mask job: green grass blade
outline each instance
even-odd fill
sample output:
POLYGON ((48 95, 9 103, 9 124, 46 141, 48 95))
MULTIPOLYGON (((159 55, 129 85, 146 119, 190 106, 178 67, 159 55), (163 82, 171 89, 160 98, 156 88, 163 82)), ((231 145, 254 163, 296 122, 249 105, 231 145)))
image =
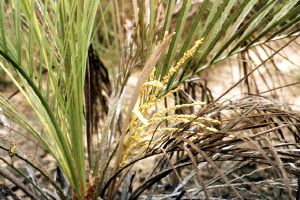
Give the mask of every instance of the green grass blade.
POLYGON ((161 79, 167 72, 171 67, 172 62, 176 54, 176 51, 180 41, 182 33, 184 29, 185 22, 187 18, 188 13, 190 9, 192 1, 190 0, 186 0, 188 1, 183 1, 183 3, 179 13, 179 16, 177 20, 174 37, 173 38, 169 47, 169 49, 164 63, 162 69, 160 76, 161 79))

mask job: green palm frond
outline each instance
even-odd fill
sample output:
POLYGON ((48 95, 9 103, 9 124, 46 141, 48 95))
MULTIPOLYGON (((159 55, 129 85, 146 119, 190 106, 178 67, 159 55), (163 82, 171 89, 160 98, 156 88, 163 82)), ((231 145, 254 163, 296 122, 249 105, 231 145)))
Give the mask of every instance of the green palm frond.
POLYGON ((94 28, 94 22, 99 1, 77 1, 72 3, 65 1, 56 1, 12 1, 8 3, 1 1, 1 36, 0 44, 1 66, 14 82, 37 116, 42 127, 47 134, 42 136, 39 132, 29 126, 21 115, 18 110, 12 107, 7 100, 2 99, 1 106, 12 113, 8 116, 13 120, 27 126, 31 133, 54 157, 74 188, 79 198, 83 195, 86 189, 86 174, 84 160, 84 118, 83 114, 84 92, 84 84, 87 56, 94 28), (5 16, 5 9, 11 9, 13 14, 9 16, 5 16), (11 23, 16 25, 10 29, 4 29, 11 23), (11 32, 16 36, 16 40, 11 36, 11 32))

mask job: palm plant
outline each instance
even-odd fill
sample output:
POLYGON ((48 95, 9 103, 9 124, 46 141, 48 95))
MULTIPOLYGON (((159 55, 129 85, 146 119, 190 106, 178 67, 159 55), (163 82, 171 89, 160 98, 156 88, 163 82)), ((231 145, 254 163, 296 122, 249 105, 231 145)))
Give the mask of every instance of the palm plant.
MULTIPOLYGON (((188 197, 200 196, 207 199, 213 196, 211 189, 229 187, 236 197, 243 198, 241 187, 250 183, 239 182, 243 175, 233 179, 231 175, 250 163, 263 163, 276 172, 277 179, 269 184, 284 188, 288 197, 293 198, 295 189, 292 174, 299 174, 299 170, 288 163, 295 163, 299 155, 293 151, 288 153, 280 147, 296 149, 299 145, 299 118, 298 113, 278 108, 282 106, 261 98, 249 97, 232 102, 221 101, 223 96, 278 54, 282 49, 295 41, 299 33, 300 6, 297 0, 276 1, 240 0, 194 1, 128 1, 121 3, 115 0, 109 1, 90 0, 84 1, 28 0, 0 1, 0 66, 11 79, 32 109, 39 123, 35 125, 4 94, 0 95, 0 113, 22 128, 38 142, 55 160, 62 175, 57 175, 64 181, 57 181, 36 163, 22 154, 14 143, 1 145, 1 149, 10 152, 11 156, 21 159, 45 177, 57 193, 48 192, 17 167, 2 159, 16 173, 26 179, 33 187, 32 192, 13 176, 1 170, 1 175, 8 179, 33 199, 96 199, 100 197, 106 199, 117 198, 120 185, 124 188, 121 198, 136 199, 145 192, 157 198, 188 197), (191 78, 223 61, 259 46, 268 44, 280 40, 288 40, 285 44, 276 50, 216 100, 199 101, 196 95, 188 95, 188 90, 183 85, 193 82, 191 78), (133 164, 152 156, 160 156, 149 177, 128 196, 132 181, 127 181, 133 164), (180 184, 166 197, 158 195, 157 183, 173 171, 180 184), (128 80, 134 69, 139 67, 143 69, 126 106, 125 94, 128 80), (218 173, 206 183, 202 180, 200 170, 209 165, 218 173), (190 179, 182 180, 179 169, 193 166, 190 179), (132 28, 123 27, 126 22, 124 16, 127 10, 133 10, 133 16, 129 16, 132 28), (194 176, 197 180, 194 189, 187 189, 187 185, 194 176), (95 59, 91 43, 100 55, 102 59, 95 59), (221 161, 231 161, 230 165, 222 166, 221 161), (106 86, 109 99, 100 91, 105 91, 106 86), (93 100, 92 91, 97 95, 98 100, 93 100), (270 141, 275 136, 278 143, 274 144, 270 141), (187 108, 193 110, 182 113, 187 108), (156 105, 160 110, 153 111, 156 105), (287 139, 292 136, 292 142, 287 139), (106 113, 100 116, 99 112, 106 113)), ((195 87, 191 87, 195 94, 195 87)))

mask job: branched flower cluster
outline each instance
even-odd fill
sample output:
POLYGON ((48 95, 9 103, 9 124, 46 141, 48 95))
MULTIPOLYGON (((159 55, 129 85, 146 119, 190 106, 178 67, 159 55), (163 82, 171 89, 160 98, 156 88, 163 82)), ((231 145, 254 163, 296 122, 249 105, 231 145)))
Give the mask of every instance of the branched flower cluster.
POLYGON ((154 80, 153 71, 149 81, 144 84, 141 89, 139 105, 134 110, 131 115, 131 120, 129 126, 129 132, 126 140, 124 146, 123 161, 121 165, 125 164, 130 160, 144 153, 147 148, 153 148, 157 145, 163 142, 166 138, 170 137, 173 132, 177 131, 180 124, 190 122, 193 127, 193 130, 185 130, 183 134, 190 134, 195 132, 196 129, 197 133, 206 132, 214 132, 218 130, 213 127, 214 126, 221 123, 218 120, 210 118, 196 116, 196 114, 176 114, 174 111, 178 109, 182 109, 188 107, 203 107, 207 104, 204 102, 196 102, 185 104, 175 105, 165 108, 164 105, 164 100, 168 101, 169 97, 180 89, 180 87, 170 91, 166 94, 160 97, 158 95, 163 91, 168 79, 174 75, 185 62, 195 54, 203 39, 196 41, 195 45, 185 53, 181 59, 171 68, 167 75, 163 77, 162 81, 154 80))

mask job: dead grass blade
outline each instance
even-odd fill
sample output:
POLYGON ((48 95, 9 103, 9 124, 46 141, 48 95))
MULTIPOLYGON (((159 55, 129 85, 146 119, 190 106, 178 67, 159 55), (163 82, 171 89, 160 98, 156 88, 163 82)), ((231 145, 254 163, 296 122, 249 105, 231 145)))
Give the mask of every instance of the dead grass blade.
POLYGON ((148 79, 151 73, 155 67, 161 56, 167 48, 172 38, 173 34, 169 34, 153 51, 151 55, 146 62, 141 73, 137 83, 133 91, 133 93, 129 102, 130 103, 126 111, 126 115, 123 122, 122 131, 122 135, 126 131, 128 124, 130 120, 130 116, 136 104, 139 97, 141 87, 148 79))
POLYGON ((199 174, 200 169, 198 169, 198 166, 196 160, 191 152, 186 146, 186 145, 183 146, 179 145, 179 148, 181 148, 186 151, 194 167, 194 169, 197 175, 198 180, 201 184, 204 191, 204 193, 206 197, 207 200, 211 199, 210 198, 209 194, 206 188, 200 173, 199 174))
POLYGON ((0 175, 5 178, 9 180, 18 187, 27 195, 32 199, 37 200, 41 199, 40 198, 34 194, 34 193, 30 191, 30 189, 21 182, 20 182, 19 178, 18 178, 14 176, 8 171, 5 169, 0 169, 0 175))
POLYGON ((180 137, 175 137, 179 140, 186 142, 188 144, 195 150, 211 165, 217 170, 217 172, 222 178, 228 186, 232 189, 235 194, 239 199, 243 199, 242 197, 237 191, 231 184, 228 179, 215 163, 212 159, 210 159, 208 155, 203 151, 199 149, 196 145, 189 140, 185 138, 178 136, 180 137))
POLYGON ((289 183, 289 179, 287 174, 284 168, 283 169, 283 164, 279 156, 273 146, 269 139, 265 137, 265 139, 269 145, 269 147, 275 159, 275 161, 277 164, 278 168, 280 171, 283 178, 283 181, 285 185, 288 192, 288 193, 290 200, 292 200, 293 199, 292 190, 289 183))

